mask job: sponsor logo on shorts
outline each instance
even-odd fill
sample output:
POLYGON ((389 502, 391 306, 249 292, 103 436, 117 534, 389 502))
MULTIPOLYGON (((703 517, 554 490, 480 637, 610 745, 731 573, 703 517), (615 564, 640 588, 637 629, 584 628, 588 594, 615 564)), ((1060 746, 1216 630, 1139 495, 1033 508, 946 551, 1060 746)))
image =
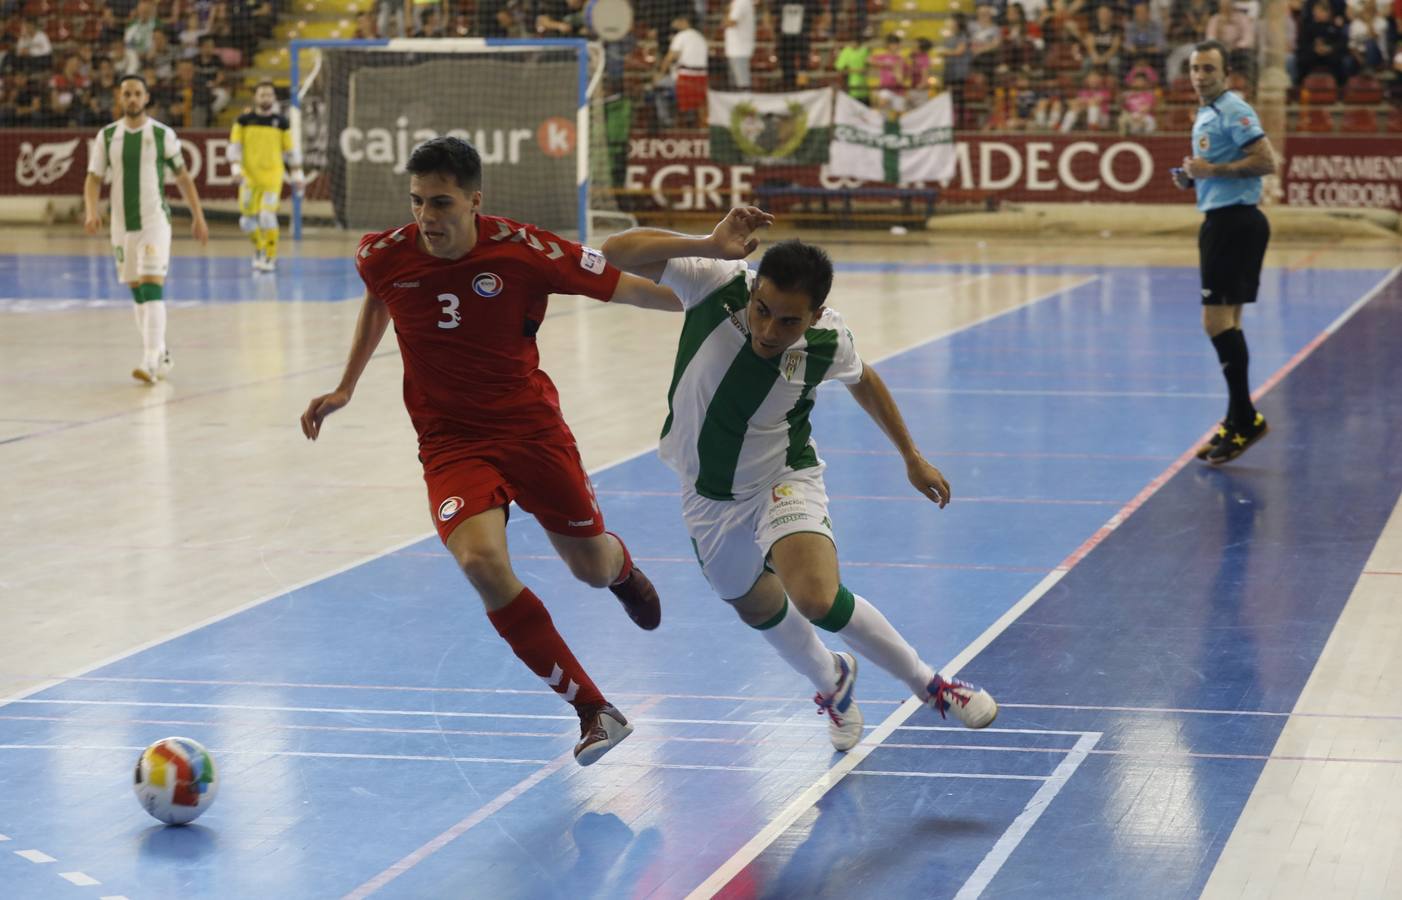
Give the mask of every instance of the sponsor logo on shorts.
POLYGON ((462 498, 457 496, 453 496, 444 500, 440 505, 438 509, 438 519, 445 522, 449 520, 454 516, 463 508, 464 502, 462 498))
POLYGON ((778 503, 784 499, 794 497, 794 489, 792 485, 785 483, 781 483, 772 487, 771 492, 771 498, 773 502, 778 503))
POLYGON ((568 521, 567 523, 569 527, 576 527, 574 528, 592 526, 595 522, 595 518, 589 518, 589 519, 578 521, 568 521))
POLYGON ((771 527, 779 526, 798 521, 801 521, 810 518, 804 513, 794 513, 771 518, 770 523, 771 527))
POLYGON ((393 282, 393 288, 416 288, 420 286, 420 281, 410 281, 408 282, 393 282))
POLYGON ((583 247, 580 262, 580 267, 585 270, 594 274, 601 274, 605 271, 606 263, 605 257, 599 251, 589 247, 583 247))
POLYGON ((1212 297, 1213 290, 1208 288, 1203 288, 1201 291, 1201 295, 1204 299, 1212 297))
POLYGON ((504 285, 502 279, 494 273, 481 273, 473 279, 472 285, 474 292, 485 298, 491 298, 497 296, 502 290, 504 285))

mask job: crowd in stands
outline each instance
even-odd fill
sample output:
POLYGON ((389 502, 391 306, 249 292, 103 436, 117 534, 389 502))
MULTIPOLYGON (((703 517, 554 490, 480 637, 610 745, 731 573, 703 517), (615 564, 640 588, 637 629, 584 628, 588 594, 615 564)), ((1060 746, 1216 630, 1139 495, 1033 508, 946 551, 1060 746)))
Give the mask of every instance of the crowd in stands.
POLYGON ((210 126, 231 97, 230 72, 243 66, 259 40, 271 36, 277 13, 275 0, 0 0, 6 26, 0 34, 0 127, 101 127, 121 116, 115 97, 117 81, 128 73, 143 76, 151 95, 148 114, 177 128, 210 126))
MULTIPOLYGON (((957 127, 1008 130, 1114 130, 1134 134, 1188 127, 1195 98, 1184 71, 1194 44, 1210 37, 1230 48, 1233 88, 1253 95, 1264 28, 1257 0, 952 0, 951 15, 936 21, 889 9, 897 0, 637 0, 633 33, 605 44, 609 92, 633 97, 653 127, 703 125, 707 89, 774 91, 832 84, 870 105, 899 114, 947 88, 955 99, 957 127)), ((124 73, 142 74, 152 89, 151 115, 178 127, 211 125, 230 99, 237 68, 246 65, 259 41, 271 37, 281 0, 0 0, 6 26, 0 34, 0 126, 96 127, 117 118, 113 86, 124 73)), ((1288 0, 1286 68, 1295 85, 1290 99, 1303 103, 1402 101, 1402 52, 1398 45, 1398 0, 1288 0)), ((356 37, 519 37, 590 36, 585 0, 367 0, 356 20, 356 37)))

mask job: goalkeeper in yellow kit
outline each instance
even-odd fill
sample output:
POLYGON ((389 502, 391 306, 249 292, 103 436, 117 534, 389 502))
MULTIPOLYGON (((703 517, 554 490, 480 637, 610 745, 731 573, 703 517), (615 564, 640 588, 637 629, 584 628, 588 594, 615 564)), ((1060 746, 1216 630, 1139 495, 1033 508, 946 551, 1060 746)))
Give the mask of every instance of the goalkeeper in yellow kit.
POLYGON ((300 193, 305 183, 299 152, 294 147, 288 119, 278 111, 276 92, 271 81, 262 81, 254 89, 254 108, 239 116, 231 132, 229 154, 239 186, 240 228, 251 237, 255 250, 252 266, 257 271, 274 272, 279 235, 277 214, 286 166, 291 169, 293 190, 300 193))

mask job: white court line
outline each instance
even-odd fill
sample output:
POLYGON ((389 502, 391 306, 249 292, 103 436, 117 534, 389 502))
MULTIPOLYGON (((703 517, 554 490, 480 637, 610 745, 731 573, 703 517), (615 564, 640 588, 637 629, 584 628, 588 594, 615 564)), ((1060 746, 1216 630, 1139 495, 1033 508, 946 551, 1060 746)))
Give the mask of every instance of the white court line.
POLYGON ((1051 776, 1029 801, 1020 815, 1013 821, 955 896, 955 900, 975 900, 980 897, 1009 857, 1087 756, 1101 737, 1101 733, 1086 733, 1056 768, 1051 776))
POLYGON ((76 872, 59 873, 59 877, 64 879, 77 886, 81 887, 99 885, 100 881, 82 872, 76 872))
MULTIPOLYGON (((814 805, 870 752, 871 746, 883 741, 922 705, 912 698, 899 707, 861 744, 780 813, 691 892, 686 900, 700 900, 714 896, 814 805), (858 759, 848 762, 862 748, 869 748, 858 759)), ((1077 564, 1193 458, 1194 449, 1186 451, 1030 591, 1011 607, 940 671, 947 678, 954 677, 965 664, 984 649, 1053 587, 1077 564)), ((1382 290, 1402 269, 1400 264, 1294 356, 1252 396, 1257 399, 1277 383, 1330 335, 1382 290)))
POLYGON ((15 855, 37 864, 44 864, 56 862, 56 858, 36 849, 28 849, 26 850, 14 851, 15 855))

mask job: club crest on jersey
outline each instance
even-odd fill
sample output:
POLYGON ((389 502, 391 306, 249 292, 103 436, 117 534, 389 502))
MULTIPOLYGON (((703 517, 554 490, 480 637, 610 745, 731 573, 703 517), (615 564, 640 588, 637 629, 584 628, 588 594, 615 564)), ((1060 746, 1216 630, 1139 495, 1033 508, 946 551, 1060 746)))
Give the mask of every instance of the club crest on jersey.
POLYGON ((797 351, 791 351, 785 354, 783 372, 785 381, 791 381, 798 367, 801 357, 801 353, 797 351))
POLYGON ((485 298, 491 298, 497 296, 503 288, 503 280, 494 273, 481 273, 473 279, 472 285, 474 292, 485 298))
POLYGON ((461 497, 453 496, 444 500, 440 505, 438 512, 438 519, 445 522, 449 520, 463 508, 464 502, 461 497))
POLYGON ((606 261, 603 255, 599 251, 589 247, 583 247, 580 262, 580 267, 585 270, 594 274, 601 274, 605 271, 606 261))
POLYGON ((1198 149, 1205 153, 1210 149, 1210 141, 1209 137, 1205 132, 1198 137, 1198 149))

